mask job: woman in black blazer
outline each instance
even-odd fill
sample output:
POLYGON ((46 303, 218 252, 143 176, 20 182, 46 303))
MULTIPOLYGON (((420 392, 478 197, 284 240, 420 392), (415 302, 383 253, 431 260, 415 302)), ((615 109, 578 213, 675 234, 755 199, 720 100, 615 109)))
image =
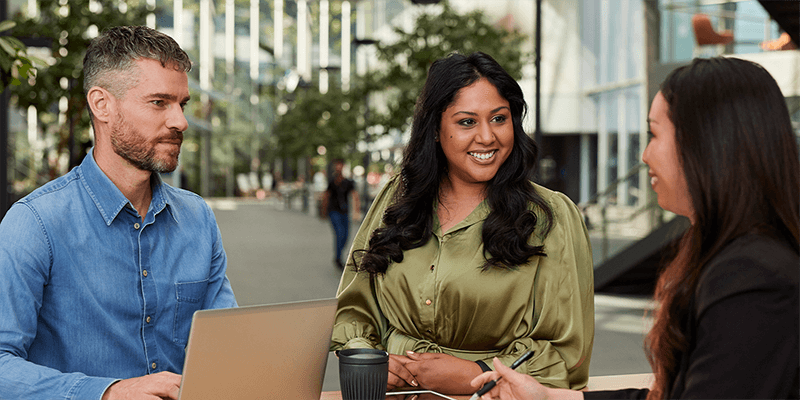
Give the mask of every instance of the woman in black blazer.
POLYGON ((650 168, 651 184, 663 209, 688 217, 692 224, 680 242, 674 258, 663 268, 654 294, 659 306, 655 313, 655 325, 646 338, 645 348, 656 379, 650 389, 590 392, 546 388, 530 378, 495 363, 496 372, 487 372, 471 382, 476 388, 502 374, 503 378, 484 399, 626 398, 657 399, 688 398, 797 398, 800 385, 798 279, 800 272, 800 165, 797 141, 783 96, 775 80, 759 64, 734 58, 699 59, 670 73, 653 101, 648 120, 652 137, 641 158, 650 168))

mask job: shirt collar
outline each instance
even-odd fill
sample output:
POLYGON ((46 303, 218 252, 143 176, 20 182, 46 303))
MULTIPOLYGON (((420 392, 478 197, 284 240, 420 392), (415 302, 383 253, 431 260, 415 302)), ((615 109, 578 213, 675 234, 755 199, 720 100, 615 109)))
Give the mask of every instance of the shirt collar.
MULTIPOLYGON (((473 211, 465 218, 450 229, 447 234, 453 233, 462 229, 466 228, 484 220, 489 214, 491 210, 486 199, 480 202, 473 211)), ((437 215, 438 205, 438 201, 433 201, 433 224, 432 228, 434 233, 444 235, 445 233, 441 231, 441 225, 437 215)))
MULTIPOLYGON (((79 167, 79 173, 86 189, 94 203, 107 225, 110 226, 113 221, 126 206, 130 206, 130 202, 117 187, 98 166, 93 156, 93 148, 91 148, 79 167)), ((151 176, 152 196, 150 207, 155 215, 164 210, 171 200, 170 196, 164 189, 164 185, 159 174, 155 173, 151 176)), ((177 222, 177 217, 171 207, 169 212, 177 222)))

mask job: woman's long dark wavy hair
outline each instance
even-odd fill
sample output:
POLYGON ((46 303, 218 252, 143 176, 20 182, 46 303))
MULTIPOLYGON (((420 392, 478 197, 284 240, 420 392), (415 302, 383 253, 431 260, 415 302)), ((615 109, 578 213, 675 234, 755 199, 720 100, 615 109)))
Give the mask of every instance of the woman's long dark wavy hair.
POLYGON ((434 62, 429 70, 427 79, 416 104, 410 140, 405 149, 398 184, 393 203, 386 210, 382 220, 385 226, 376 229, 369 240, 368 249, 356 252, 361 258, 355 269, 373 274, 384 274, 391 262, 402 262, 404 251, 424 246, 433 234, 433 203, 439 196, 441 183, 448 173, 448 163, 440 145, 436 140, 440 127, 442 113, 452 104, 460 90, 481 79, 488 80, 509 103, 514 133, 514 144, 510 154, 486 188, 487 201, 491 211, 484 223, 482 233, 486 262, 483 266, 484 270, 494 267, 512 269, 527 262, 532 256, 545 256, 543 247, 529 244, 530 237, 539 225, 543 238, 552 227, 553 215, 552 209, 536 191, 530 181, 535 168, 538 152, 537 144, 523 131, 522 122, 526 109, 522 91, 516 81, 490 56, 477 51, 469 56, 454 54, 434 62), (540 212, 542 224, 529 206, 532 202, 540 212))
POLYGON ((677 355, 687 351, 690 339, 685 335, 684 324, 690 312, 690 303, 697 287, 699 277, 708 262, 733 240, 748 233, 763 233, 787 242, 796 252, 800 252, 800 165, 797 142, 793 132, 786 103, 776 82, 764 68, 752 62, 731 58, 694 59, 690 65, 679 68, 671 73, 662 85, 661 92, 668 104, 669 117, 676 129, 676 145, 685 175, 694 216, 693 223, 681 240, 675 257, 664 269, 657 282, 655 298, 661 305, 655 314, 655 323, 646 340, 648 358, 655 374, 655 384, 647 399, 666 399, 680 367, 677 355))

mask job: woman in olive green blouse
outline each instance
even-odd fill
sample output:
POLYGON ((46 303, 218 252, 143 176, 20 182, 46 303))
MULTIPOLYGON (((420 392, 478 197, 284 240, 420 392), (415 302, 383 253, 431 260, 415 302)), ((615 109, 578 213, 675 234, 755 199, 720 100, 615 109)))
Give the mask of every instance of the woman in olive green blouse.
POLYGON ((519 84, 487 54, 475 53, 469 56, 455 54, 433 63, 416 108, 411 135, 400 170, 376 198, 356 236, 337 294, 339 302, 331 349, 380 348, 390 352, 389 388, 412 386, 453 394, 472 393, 471 380, 489 367, 494 356, 507 365, 529 349, 536 354, 517 369, 550 386, 577 389, 587 384, 594 329, 592 257, 587 232, 579 210, 567 197, 530 182, 538 150, 536 144, 521 128, 526 105, 519 84))

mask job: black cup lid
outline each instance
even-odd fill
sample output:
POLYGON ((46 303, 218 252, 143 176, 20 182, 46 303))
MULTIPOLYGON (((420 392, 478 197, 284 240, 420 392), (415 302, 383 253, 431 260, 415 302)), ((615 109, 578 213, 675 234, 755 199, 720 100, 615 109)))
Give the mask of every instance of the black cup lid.
POLYGON ((353 364, 382 364, 388 362, 389 356, 386 351, 374 349, 347 349, 343 350, 339 350, 337 353, 340 363, 353 364))

